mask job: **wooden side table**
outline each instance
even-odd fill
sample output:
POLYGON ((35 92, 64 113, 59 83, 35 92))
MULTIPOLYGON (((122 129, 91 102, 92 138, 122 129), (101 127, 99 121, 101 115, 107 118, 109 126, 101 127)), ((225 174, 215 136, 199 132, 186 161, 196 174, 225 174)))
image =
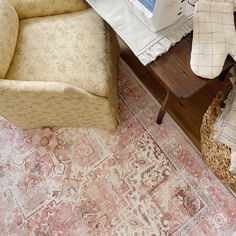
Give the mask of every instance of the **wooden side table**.
MULTIPOLYGON (((200 151, 200 129, 202 122, 202 118, 208 107, 211 103, 216 94, 222 87, 231 82, 227 79, 223 81, 217 79, 209 80, 200 78, 192 73, 190 66, 190 58, 192 35, 190 34, 173 47, 165 54, 158 58, 152 63, 150 65, 144 66, 137 58, 125 43, 118 37, 121 49, 121 57, 130 67, 145 86, 162 105, 158 115, 158 123, 161 123, 163 117, 166 111, 168 111, 180 127, 188 136, 200 151)), ((220 76, 223 78, 230 68, 235 63, 229 56, 224 67, 224 73, 220 76)))
MULTIPOLYGON (((192 71, 190 67, 190 62, 192 39, 192 35, 190 34, 173 47, 165 54, 157 59, 152 63, 146 67, 151 73, 156 80, 161 83, 166 90, 166 93, 164 101, 158 114, 157 121, 158 124, 161 124, 163 117, 168 110, 171 105, 175 100, 175 98, 187 98, 193 95, 201 89, 213 81, 211 80, 203 79, 195 75, 192 71)), ((229 56, 226 61, 222 72, 219 78, 224 79, 226 75, 235 63, 235 61, 229 56)))

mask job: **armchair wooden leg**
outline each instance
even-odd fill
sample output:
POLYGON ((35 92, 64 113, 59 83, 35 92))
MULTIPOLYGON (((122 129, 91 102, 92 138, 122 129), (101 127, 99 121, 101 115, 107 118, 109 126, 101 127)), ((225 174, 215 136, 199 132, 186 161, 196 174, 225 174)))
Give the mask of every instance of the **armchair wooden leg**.
POLYGON ((164 116, 167 111, 167 109, 170 104, 173 100, 174 97, 172 93, 168 90, 162 105, 161 106, 160 110, 159 111, 156 123, 158 124, 162 124, 162 121, 164 116))

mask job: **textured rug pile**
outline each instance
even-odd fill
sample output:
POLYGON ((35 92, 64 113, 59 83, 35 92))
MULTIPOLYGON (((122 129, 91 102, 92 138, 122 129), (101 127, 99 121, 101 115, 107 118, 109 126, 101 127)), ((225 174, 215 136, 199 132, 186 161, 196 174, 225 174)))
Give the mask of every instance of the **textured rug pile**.
POLYGON ((94 129, 64 128, 60 129, 47 127, 25 131, 19 129, 0 117, 0 236, 96 236, 148 236, 169 235, 214 236, 231 235, 236 229, 236 203, 235 198, 207 168, 199 154, 193 147, 187 138, 169 116, 165 116, 163 125, 159 126, 155 123, 156 116, 159 106, 153 98, 146 92, 126 65, 121 61, 119 69, 120 124, 117 130, 111 133, 102 130, 94 129))

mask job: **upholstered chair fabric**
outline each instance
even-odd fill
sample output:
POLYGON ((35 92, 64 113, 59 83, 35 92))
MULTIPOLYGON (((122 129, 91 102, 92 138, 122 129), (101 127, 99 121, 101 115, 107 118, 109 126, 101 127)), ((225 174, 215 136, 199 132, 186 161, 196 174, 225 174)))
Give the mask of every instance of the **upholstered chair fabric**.
MULTIPOLYGON (((90 8, 75 12, 20 20, 18 37, 14 54, 6 76, 0 82, 0 115, 4 117, 21 128, 32 128, 46 126, 69 127, 94 127, 112 130, 117 126, 117 112, 118 108, 117 85, 116 76, 119 50, 116 36, 110 27, 90 8)), ((58 2, 56 0, 47 2, 58 2)))
POLYGON ((108 44, 106 39, 108 32, 102 19, 91 9, 66 14, 21 20, 17 44, 14 56, 6 78, 12 80, 18 80, 58 82, 66 83, 80 88, 88 92, 101 96, 106 96, 108 91, 110 80, 107 74, 109 70, 108 61, 112 59, 108 55, 108 44))
POLYGON ((43 82, 0 80, 0 114, 19 127, 27 129, 31 128, 47 126, 68 127, 94 127, 112 130, 117 126, 116 111, 112 106, 113 101, 111 101, 107 98, 96 96, 80 89, 63 83, 53 82, 43 82))
POLYGON ((83 0, 8 0, 10 3, 16 10, 18 14, 20 19, 30 18, 34 17, 43 16, 53 15, 72 12, 75 11, 83 10, 89 7, 87 3, 83 0))
POLYGON ((18 16, 16 12, 13 7, 9 4, 7 0, 0 0, 0 79, 4 78, 7 72, 14 53, 15 48, 16 44, 18 31, 19 21, 18 16))

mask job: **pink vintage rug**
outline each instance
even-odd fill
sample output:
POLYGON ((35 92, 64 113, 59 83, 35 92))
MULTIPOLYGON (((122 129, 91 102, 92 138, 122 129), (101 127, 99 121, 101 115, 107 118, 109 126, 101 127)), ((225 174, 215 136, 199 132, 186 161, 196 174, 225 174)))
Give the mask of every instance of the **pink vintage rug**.
POLYGON ((207 168, 186 137, 168 115, 164 117, 164 122, 160 127, 154 123, 159 106, 152 98, 137 82, 134 76, 125 64, 121 61, 119 72, 120 117, 121 123, 117 130, 112 133, 94 129, 62 129, 50 128, 22 131, 0 117, 0 236, 7 236, 96 236, 152 236, 165 235, 218 236, 230 236, 236 229, 236 203, 235 198, 213 175, 207 168))

